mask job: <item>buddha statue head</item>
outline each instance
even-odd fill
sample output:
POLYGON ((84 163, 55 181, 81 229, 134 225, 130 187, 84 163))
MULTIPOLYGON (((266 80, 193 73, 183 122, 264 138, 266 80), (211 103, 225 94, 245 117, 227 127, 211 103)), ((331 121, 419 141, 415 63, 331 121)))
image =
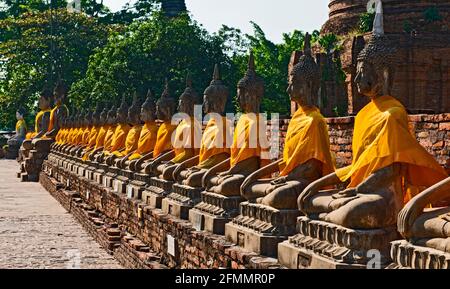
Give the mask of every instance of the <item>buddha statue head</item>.
POLYGON ((93 114, 92 111, 88 110, 87 110, 84 116, 83 126, 86 127, 87 127, 91 126, 92 122, 92 118, 93 114))
POLYGON ((354 81, 358 88, 359 93, 373 99, 379 96, 390 95, 393 83, 397 56, 396 54, 397 50, 388 38, 384 35, 383 22, 383 11, 381 1, 378 1, 377 4, 372 37, 358 56, 357 61, 357 73, 354 81))
POLYGON ((170 121, 175 112, 176 107, 176 103, 174 98, 171 96, 170 92, 169 83, 167 79, 166 78, 165 84, 165 88, 159 100, 157 101, 156 106, 156 111, 157 117, 159 120, 166 121, 170 121))
POLYGON ((141 105, 138 96, 137 91, 134 95, 132 104, 129 108, 128 113, 128 120, 130 124, 135 125, 139 125, 141 122, 140 113, 141 105))
POLYGON ((229 90, 227 86, 222 82, 220 74, 219 66, 217 63, 214 68, 213 78, 209 86, 205 89, 204 93, 204 97, 203 106, 205 114, 212 113, 223 114, 225 110, 226 105, 229 95, 229 90))
POLYGON ((68 91, 68 87, 67 86, 64 82, 63 80, 59 80, 56 85, 54 92, 55 105, 60 106, 58 105, 62 105, 65 101, 67 96, 68 91))
POLYGON ((178 110, 180 113, 184 113, 190 116, 194 116, 194 112, 195 104, 196 106, 199 102, 199 98, 198 94, 194 89, 192 86, 192 79, 190 73, 187 73, 186 80, 186 87, 184 91, 181 95, 179 99, 178 110))
POLYGON ((109 125, 113 125, 117 123, 117 110, 115 106, 113 104, 107 114, 107 118, 106 123, 109 125))
POLYGON ((294 101, 300 105, 317 105, 318 103, 319 92, 321 76, 319 66, 314 59, 311 52, 311 36, 307 33, 305 36, 304 48, 303 55, 299 58, 298 63, 294 66, 289 75, 289 84, 286 92, 289 94, 292 101, 294 101))
POLYGON ((98 125, 102 126, 106 124, 107 123, 108 109, 106 104, 100 114, 99 118, 99 122, 98 125))
POLYGON ((126 123, 128 119, 128 105, 127 105, 125 96, 123 96, 122 99, 121 104, 117 110, 117 120, 116 118, 117 123, 122 124, 126 123))
POLYGON ((38 102, 39 109, 43 111, 48 109, 51 107, 51 103, 53 96, 52 92, 49 90, 45 88, 40 92, 40 94, 38 102))
POLYGON ((257 76, 255 69, 255 63, 254 56, 251 50, 250 53, 247 71, 242 79, 238 82, 237 87, 237 96, 239 104, 244 113, 259 113, 261 101, 264 95, 265 89, 265 85, 263 79, 257 76))
POLYGON ((17 120, 23 120, 25 115, 25 109, 22 107, 20 107, 16 112, 16 116, 17 120))
POLYGON ((94 126, 98 126, 100 123, 100 116, 102 111, 102 107, 98 102, 97 104, 94 111, 92 115, 92 125, 94 126))
POLYGON ((151 89, 149 89, 147 93, 147 97, 145 102, 142 104, 140 116, 142 121, 147 122, 151 122, 155 120, 156 118, 156 104, 151 89))

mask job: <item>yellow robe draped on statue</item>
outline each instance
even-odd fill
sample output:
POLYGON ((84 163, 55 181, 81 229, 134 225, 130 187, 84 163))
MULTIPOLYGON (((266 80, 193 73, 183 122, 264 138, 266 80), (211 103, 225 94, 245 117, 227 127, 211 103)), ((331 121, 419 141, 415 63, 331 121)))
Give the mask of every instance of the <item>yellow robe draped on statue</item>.
POLYGON ((106 151, 105 152, 106 155, 110 155, 113 152, 120 151, 124 149, 125 149, 125 144, 128 133, 130 131, 131 127, 127 124, 118 124, 116 128, 115 127, 114 135, 113 135, 110 149, 106 151))
POLYGON ((99 132, 101 128, 94 126, 93 126, 90 132, 89 136, 89 140, 86 148, 82 157, 82 160, 85 161, 89 158, 88 157, 90 154, 95 148, 99 132))
POLYGON ((201 123, 194 118, 188 119, 183 119, 176 128, 173 146, 174 146, 175 157, 170 162, 176 163, 180 163, 185 161, 195 156, 198 152, 200 145, 201 141, 202 127, 201 123))
POLYGON ((111 153, 118 157, 123 157, 131 153, 132 152, 136 151, 136 150, 138 146, 140 134, 142 129, 142 125, 136 125, 132 127, 131 128, 126 137, 125 144, 125 148, 119 151, 114 151, 111 153))
POLYGON ((109 127, 106 133, 104 141, 104 147, 103 151, 105 152, 109 152, 110 151, 112 146, 112 142, 117 125, 113 125, 109 127))
POLYGON ((259 157, 261 160, 260 167, 264 166, 270 163, 269 150, 270 150, 268 141, 266 135, 266 126, 265 121, 261 114, 251 114, 243 114, 240 118, 236 126, 233 139, 233 143, 231 147, 231 158, 230 163, 231 167, 243 161, 253 157, 259 157))
POLYGON ((172 142, 172 135, 177 126, 173 125, 172 125, 170 121, 166 121, 161 124, 158 130, 157 137, 157 139, 153 153, 153 157, 155 158, 161 155, 162 153, 173 149, 172 142))
POLYGON ((400 163, 406 167, 403 183, 409 186, 404 188, 403 193, 403 198, 405 203, 409 201, 419 191, 413 187, 423 186, 427 187, 431 186, 447 177, 447 173, 427 151, 418 143, 416 139, 409 130, 407 113, 403 105, 397 100, 390 96, 383 96, 373 100, 360 111, 356 117, 354 131, 352 148, 353 152, 353 160, 350 166, 337 170, 337 176, 343 181, 351 180, 349 187, 355 187, 364 181, 368 176, 381 169, 396 163, 400 163))
MULTIPOLYGON (((55 125, 56 119, 56 114, 57 110, 62 106, 60 105, 56 105, 50 112, 50 118, 48 127, 47 132, 49 132, 53 130, 55 125)), ((67 116, 68 114, 68 110, 67 106, 63 105, 62 105, 66 111, 67 116)))
POLYGON ((39 124, 42 120, 43 117, 45 113, 47 113, 51 111, 52 110, 48 109, 46 110, 42 110, 38 112, 35 118, 35 128, 34 132, 30 132, 27 136, 27 139, 31 139, 35 137, 38 133, 39 128, 39 124))
POLYGON ((156 144, 158 129, 158 125, 154 122, 146 122, 142 128, 139 139, 138 144, 137 150, 128 158, 130 161, 142 158, 142 156, 151 152, 154 148, 156 144))
POLYGON ((228 144, 226 143, 232 141, 232 130, 231 132, 232 125, 231 121, 225 117, 221 117, 220 121, 216 118, 211 118, 208 122, 203 133, 200 150, 199 157, 199 163, 198 167, 202 168, 205 167, 209 167, 209 162, 216 156, 223 153, 230 154, 230 149, 228 144))
POLYGON ((312 159, 316 159, 322 163, 322 175, 325 176, 335 171, 335 162, 332 154, 330 150, 330 145, 328 127, 324 118, 321 114, 319 109, 315 107, 300 107, 294 115, 291 120, 288 127, 283 154, 283 160, 280 164, 280 168, 281 176, 286 176, 299 165, 303 164, 312 159))

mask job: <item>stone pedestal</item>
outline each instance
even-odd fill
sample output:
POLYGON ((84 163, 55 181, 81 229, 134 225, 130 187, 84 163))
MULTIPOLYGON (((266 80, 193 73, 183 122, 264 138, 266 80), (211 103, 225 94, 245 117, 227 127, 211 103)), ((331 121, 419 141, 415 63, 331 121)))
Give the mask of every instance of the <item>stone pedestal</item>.
POLYGON ((39 175, 41 171, 43 162, 47 157, 50 152, 50 147, 54 140, 39 140, 39 142, 36 142, 33 149, 30 150, 27 157, 21 162, 20 166, 21 172, 20 170, 20 175, 21 181, 30 181, 37 182, 39 179, 39 175))
POLYGON ((229 197, 205 191, 201 193, 201 202, 197 204, 194 208, 189 211, 189 220, 193 225, 195 229, 200 231, 202 230, 220 235, 225 235, 225 224, 230 221, 239 214, 239 204, 245 200, 241 197, 229 197))
POLYGON ((301 269, 305 268, 318 269, 384 268, 390 264, 391 259, 389 255, 390 243, 399 238, 397 231, 395 227, 383 229, 367 230, 354 230, 330 223, 310 219, 307 217, 299 217, 297 223, 297 235, 291 237, 286 241, 278 245, 278 258, 281 264, 292 269, 301 269))
POLYGON ((195 188, 175 183, 173 186, 173 192, 169 194, 166 198, 162 200, 162 210, 163 212, 184 220, 189 220, 189 210, 199 203, 201 199, 201 193, 204 188, 195 188))
POLYGON ((19 154, 19 152, 20 146, 16 145, 8 145, 8 147, 5 152, 5 158, 7 159, 11 159, 13 160, 18 158, 19 154))
POLYGON ((119 173, 113 180, 112 182, 113 186, 113 191, 119 194, 125 194, 127 190, 127 186, 129 182, 129 179, 121 174, 119 173))
POLYGON ((173 187, 173 182, 168 181, 161 179, 157 177, 151 177, 148 187, 142 193, 142 201, 152 208, 156 208, 161 209, 162 207, 162 200, 166 198, 172 191, 173 187))
POLYGON ((266 256, 273 257, 277 257, 277 244, 285 240, 290 236, 296 233, 295 228, 296 220, 300 213, 298 210, 278 210, 264 205, 245 202, 240 204, 240 215, 235 218, 229 223, 225 224, 225 235, 227 239, 250 251, 266 256))
POLYGON ((118 169, 114 168, 108 168, 108 166, 103 175, 102 179, 102 183, 103 187, 108 188, 113 188, 114 182, 113 182, 116 178, 118 175, 118 169))
POLYGON ((414 245, 409 242, 405 240, 399 240, 391 243, 391 250, 390 255, 392 259, 392 264, 387 267, 390 269, 450 269, 450 254, 442 251, 426 247, 414 245))

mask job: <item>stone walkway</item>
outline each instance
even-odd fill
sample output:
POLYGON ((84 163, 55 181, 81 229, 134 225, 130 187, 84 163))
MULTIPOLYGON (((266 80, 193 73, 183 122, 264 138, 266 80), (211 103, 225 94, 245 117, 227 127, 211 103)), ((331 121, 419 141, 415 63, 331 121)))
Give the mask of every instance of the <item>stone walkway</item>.
POLYGON ((48 193, 37 183, 21 183, 16 176, 18 165, 17 161, 0 160, 0 268, 47 268, 52 269, 75 268, 90 269, 99 268, 107 268, 116 269, 121 267, 117 261, 105 251, 85 232, 80 224, 48 193))

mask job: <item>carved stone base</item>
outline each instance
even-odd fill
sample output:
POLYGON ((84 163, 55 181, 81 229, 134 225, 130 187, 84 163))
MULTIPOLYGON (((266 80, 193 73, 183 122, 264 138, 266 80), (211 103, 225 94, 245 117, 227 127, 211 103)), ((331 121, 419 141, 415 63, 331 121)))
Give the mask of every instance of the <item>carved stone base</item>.
POLYGON ((194 206, 200 202, 201 198, 201 192, 204 188, 194 188, 187 186, 179 184, 173 184, 173 192, 169 194, 166 198, 162 200, 162 210, 163 212, 184 220, 189 220, 189 212, 194 206))
POLYGON ((147 188, 142 193, 142 201, 152 208, 156 208, 161 209, 162 207, 162 200, 166 198, 168 194, 172 191, 173 182, 168 181, 160 179, 157 177, 152 177, 147 188))
POLYGON ((409 242, 405 240, 399 240, 391 243, 391 256, 393 263, 387 268, 392 269, 401 269, 405 268, 412 269, 450 269, 450 254, 442 251, 426 247, 418 246, 414 245, 409 242))
POLYGON ((299 217, 297 223, 297 228, 298 234, 289 238, 288 240, 280 244, 278 248, 278 256, 280 263, 287 267, 294 269, 303 268, 319 269, 344 268, 385 268, 391 261, 389 254, 390 243, 399 237, 395 227, 383 229, 367 230, 354 230, 330 223, 310 219, 307 217, 299 217))
POLYGON ((250 251, 266 256, 273 257, 277 257, 277 245, 295 233, 295 228, 296 220, 300 213, 298 210, 280 210, 264 205, 245 202, 240 204, 240 215, 235 218, 229 223, 225 224, 225 235, 227 239, 250 251))
POLYGON ((205 191, 201 193, 201 202, 197 204, 194 208, 189 211, 189 221, 193 224, 195 229, 200 231, 202 230, 216 234, 223 235, 225 234, 225 224, 230 221, 239 214, 239 204, 243 201, 243 197, 229 197, 205 191))
POLYGON ((113 191, 119 194, 124 194, 126 193, 128 182, 129 184, 129 179, 126 177, 122 175, 117 175, 113 181, 113 191))
POLYGON ((148 184, 141 181, 133 180, 129 182, 126 189, 127 197, 131 199, 140 199, 142 198, 142 194, 146 189, 147 185, 148 184))
POLYGON ((113 188, 114 182, 114 181, 117 177, 117 173, 116 173, 112 171, 109 171, 105 173, 102 178, 102 183, 103 187, 108 188, 113 188))

